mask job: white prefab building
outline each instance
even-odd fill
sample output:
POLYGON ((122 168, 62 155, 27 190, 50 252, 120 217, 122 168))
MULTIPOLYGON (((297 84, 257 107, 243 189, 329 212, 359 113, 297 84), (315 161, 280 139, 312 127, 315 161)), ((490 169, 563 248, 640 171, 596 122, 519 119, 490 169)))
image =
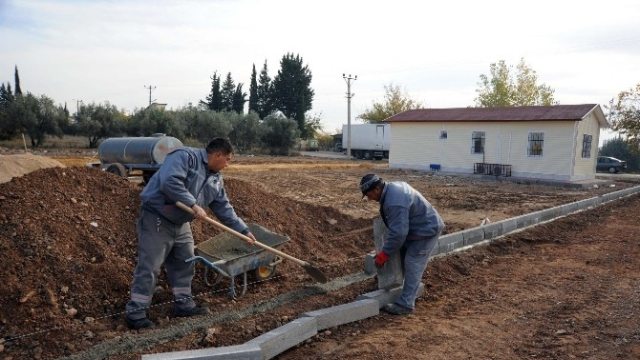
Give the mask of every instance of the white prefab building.
POLYGON ((609 127, 600 105, 594 104, 578 105, 535 106, 498 108, 456 108, 411 110, 397 114, 384 121, 391 124, 391 139, 389 163, 390 168, 398 168, 424 170, 436 170, 449 173, 479 174, 565 181, 594 180, 597 159, 600 129, 609 127))

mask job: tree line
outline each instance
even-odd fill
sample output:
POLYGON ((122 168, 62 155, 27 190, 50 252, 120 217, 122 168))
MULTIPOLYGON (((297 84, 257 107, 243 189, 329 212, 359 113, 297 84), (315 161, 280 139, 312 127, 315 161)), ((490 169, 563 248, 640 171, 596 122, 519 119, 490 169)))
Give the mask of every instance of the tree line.
MULTIPOLYGON (((319 135, 320 117, 307 114, 312 107, 314 91, 311 87, 312 74, 299 55, 288 53, 283 56, 277 74, 271 79, 266 60, 258 76, 254 63, 252 70, 248 96, 243 90, 244 84, 235 82, 229 72, 223 80, 217 71, 212 75, 210 93, 197 105, 166 111, 152 107, 136 110, 130 116, 110 103, 84 104, 71 116, 66 106, 56 105, 52 99, 44 95, 23 94, 17 66, 15 68, 13 89, 10 83, 0 85, 0 140, 12 139, 22 133, 28 135, 32 147, 40 147, 48 136, 61 136, 65 134, 87 136, 89 147, 96 147, 101 139, 113 136, 144 136, 160 132, 183 139, 194 139, 203 143, 213 136, 228 136, 243 152, 265 147, 272 153, 284 153, 295 144, 297 138, 316 138, 330 142, 330 136, 319 135), (248 113, 243 112, 248 101, 248 113)), ((521 59, 515 70, 503 60, 490 64, 489 75, 481 74, 474 106, 483 107, 501 107, 557 104, 553 89, 545 84, 538 84, 537 73, 521 59)), ((612 129, 619 132, 630 154, 624 158, 629 161, 631 156, 640 157, 640 82, 636 87, 620 92, 607 109, 612 129)), ((394 84, 385 85, 385 98, 357 117, 365 122, 376 123, 400 112, 423 107, 422 103, 413 99, 394 84)), ((616 142, 616 150, 621 146, 616 142)))
POLYGON ((79 135, 87 137, 89 147, 96 147, 102 139, 115 136, 146 136, 156 133, 162 133, 183 139, 193 139, 203 144, 215 136, 228 137, 240 151, 262 150, 279 154, 287 153, 295 145, 298 138, 312 138, 320 128, 320 119, 307 113, 312 107, 314 92, 311 86, 312 74, 299 55, 288 53, 281 58, 279 70, 273 79, 269 76, 266 60, 258 80, 254 64, 251 79, 249 100, 241 82, 236 84, 229 72, 223 82, 217 71, 213 73, 210 93, 196 106, 188 106, 172 110, 166 110, 153 106, 136 110, 129 116, 109 102, 81 104, 74 115, 70 115, 66 106, 55 105, 53 100, 45 95, 37 96, 30 93, 23 94, 20 85, 17 65, 15 69, 14 90, 9 83, 0 85, 0 139, 5 140, 24 134, 28 135, 33 147, 41 147, 47 136, 79 135), (245 104, 248 100, 248 113, 244 112, 245 104))

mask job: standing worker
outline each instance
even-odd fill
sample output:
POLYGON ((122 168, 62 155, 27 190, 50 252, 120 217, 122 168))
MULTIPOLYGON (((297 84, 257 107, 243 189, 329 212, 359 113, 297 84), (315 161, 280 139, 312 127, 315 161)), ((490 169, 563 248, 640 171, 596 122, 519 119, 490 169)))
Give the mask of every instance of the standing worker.
POLYGON ((161 266, 164 264, 168 282, 172 289, 175 301, 172 316, 183 317, 206 314, 207 308, 194 304, 191 286, 194 273, 194 262, 184 262, 189 258, 194 256, 194 241, 190 223, 195 217, 174 205, 179 201, 190 207, 198 219, 208 216, 203 207, 208 206, 220 221, 229 227, 255 240, 244 221, 237 216, 227 197, 220 171, 226 167, 231 160, 234 149, 227 139, 215 138, 203 149, 185 147, 174 150, 167 155, 161 167, 154 175, 141 193, 141 209, 137 224, 138 246, 138 257, 131 287, 131 298, 126 307, 126 322, 129 328, 136 329, 152 327, 154 323, 147 318, 146 310, 149 308, 161 266))
POLYGON ((360 180, 360 188, 364 198, 380 202, 380 214, 388 230, 381 250, 376 254, 375 263, 377 267, 382 267, 392 254, 400 252, 404 271, 404 282, 401 296, 393 303, 387 304, 381 309, 393 315, 403 315, 412 313, 415 307, 415 300, 422 276, 426 268, 430 254, 437 243, 438 238, 444 228, 444 222, 438 213, 432 206, 420 193, 405 182, 386 182, 376 174, 367 174, 360 180))

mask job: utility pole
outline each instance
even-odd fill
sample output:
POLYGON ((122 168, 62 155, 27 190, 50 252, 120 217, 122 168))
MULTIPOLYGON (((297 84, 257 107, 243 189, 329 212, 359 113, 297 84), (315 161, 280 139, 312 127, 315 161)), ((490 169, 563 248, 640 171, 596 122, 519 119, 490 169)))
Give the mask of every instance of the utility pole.
POLYGON ((351 93, 351 81, 357 80, 357 75, 352 76, 351 74, 345 75, 344 72, 342 76, 347 84, 347 91, 346 96, 348 100, 348 120, 347 133, 348 131, 347 138, 347 155, 350 160, 351 157, 351 99, 355 94, 351 93))
POLYGON ((153 100, 152 99, 152 90, 156 89, 158 87, 150 85, 148 86, 145 85, 145 89, 146 87, 149 91, 149 106, 151 105, 153 100))
POLYGON ((78 114, 79 110, 83 104, 83 100, 79 99, 71 99, 76 101, 76 114, 78 114))

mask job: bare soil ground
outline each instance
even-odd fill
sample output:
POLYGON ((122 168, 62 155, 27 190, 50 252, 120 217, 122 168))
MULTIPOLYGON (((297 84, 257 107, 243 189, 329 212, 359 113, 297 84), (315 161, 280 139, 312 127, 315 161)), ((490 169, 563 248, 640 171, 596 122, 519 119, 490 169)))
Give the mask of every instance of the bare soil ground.
MULTIPOLYGON (((491 245, 433 260, 425 276, 426 292, 413 315, 399 318, 383 315, 320 334, 307 343, 280 356, 286 359, 311 358, 347 358, 362 359, 413 358, 457 359, 480 358, 508 359, 517 358, 617 358, 634 359, 640 357, 640 286, 636 273, 640 265, 640 229, 636 222, 640 199, 633 198, 521 232, 491 245)), ((0 359, 50 358, 81 353, 104 341, 121 337, 139 337, 138 332, 126 330, 120 314, 127 299, 136 253, 135 223, 140 186, 109 174, 72 165, 75 157, 56 156, 57 160, 71 167, 39 170, 0 185, 0 252, 6 265, 0 273, 0 336, 0 359)), ((372 248, 370 220, 377 215, 377 205, 361 201, 356 183, 366 172, 376 172, 389 180, 406 180, 419 190, 442 212, 450 232, 478 225, 482 219, 498 220, 629 186, 625 183, 615 183, 615 188, 603 187, 578 190, 439 176, 386 169, 385 163, 336 161, 301 158, 242 157, 225 172, 226 185, 237 212, 248 221, 255 222, 292 238, 281 250, 315 263, 331 278, 360 271, 364 254, 372 248)), ((127 354, 111 354, 110 359, 135 359, 144 353, 240 344, 297 317, 300 313, 353 300, 358 294, 375 289, 375 282, 371 280, 328 294, 312 296, 262 314, 188 334, 168 342, 150 344, 127 354)), ((250 286, 247 295, 232 301, 225 294, 226 282, 213 292, 203 283, 201 268, 195 276, 194 293, 215 312, 245 308, 287 292, 301 290, 311 283, 305 272, 295 265, 284 261, 273 280, 250 286)), ((160 329, 181 325, 179 320, 168 318, 171 295, 165 280, 161 278, 150 315, 160 329)), ((205 224, 193 223, 196 244, 216 233, 205 224)))
POLYGON ((637 224, 637 213, 640 209, 640 198, 636 196, 603 208, 574 215, 509 236, 493 244, 433 261, 424 277, 427 293, 417 304, 415 313, 406 317, 396 317, 386 314, 328 331, 310 342, 282 355, 281 359, 634 359, 640 358, 640 282, 637 272, 640 267, 640 228, 637 224))

